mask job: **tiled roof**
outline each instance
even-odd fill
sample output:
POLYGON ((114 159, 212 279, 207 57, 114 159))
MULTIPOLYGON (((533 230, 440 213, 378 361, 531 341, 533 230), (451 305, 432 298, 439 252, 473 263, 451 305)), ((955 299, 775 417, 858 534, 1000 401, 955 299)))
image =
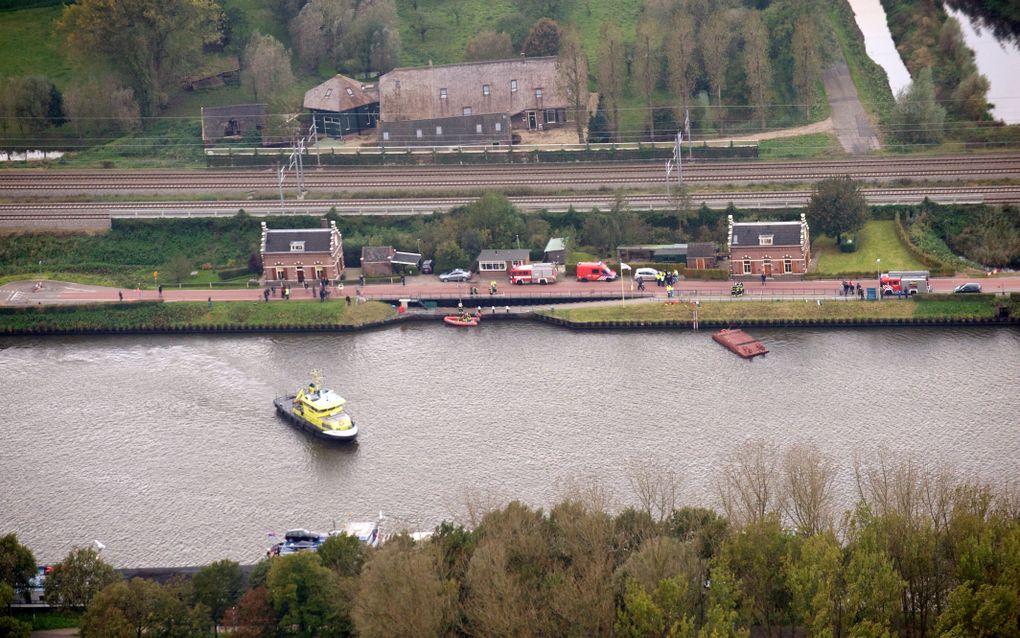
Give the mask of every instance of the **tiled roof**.
POLYGON ((772 246, 799 246, 801 242, 801 222, 797 221, 789 222, 742 222, 733 224, 731 246, 737 247, 744 246, 760 246, 759 235, 773 235, 772 246))
POLYGON ((266 230, 266 253, 291 253, 291 243, 295 241, 305 241, 304 252, 313 252, 330 253, 331 228, 318 229, 268 230, 266 230))
POLYGON ((527 249, 484 249, 479 255, 477 261, 481 262, 521 260, 528 260, 531 252, 527 249))
POLYGON ((693 258, 715 257, 716 253, 716 248, 714 243, 708 242, 693 242, 688 244, 687 253, 688 259, 693 258))
POLYGON ((394 250, 391 246, 363 246, 362 250, 361 261, 364 262, 388 262, 394 250))

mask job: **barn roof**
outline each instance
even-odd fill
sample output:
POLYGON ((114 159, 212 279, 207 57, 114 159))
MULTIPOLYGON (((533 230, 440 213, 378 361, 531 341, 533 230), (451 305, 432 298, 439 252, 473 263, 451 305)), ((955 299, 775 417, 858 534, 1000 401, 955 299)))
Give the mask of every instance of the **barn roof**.
POLYGON ((342 112, 355 109, 359 107, 378 102, 378 89, 371 85, 366 85, 345 76, 338 74, 332 78, 308 90, 304 96, 304 108, 308 109, 335 112, 342 112))
POLYGON ((383 75, 379 82, 382 121, 395 121, 429 119, 464 115, 464 107, 470 108, 472 114, 493 113, 508 113, 512 116, 526 110, 538 110, 568 107, 565 92, 561 89, 556 56, 501 60, 395 69, 383 75), (511 87, 515 80, 516 90, 511 87))
POLYGON ((772 246, 800 246, 801 240, 802 222, 798 221, 781 222, 777 221, 768 222, 742 222, 733 224, 731 246, 760 246, 759 236, 766 235, 773 235, 772 246))

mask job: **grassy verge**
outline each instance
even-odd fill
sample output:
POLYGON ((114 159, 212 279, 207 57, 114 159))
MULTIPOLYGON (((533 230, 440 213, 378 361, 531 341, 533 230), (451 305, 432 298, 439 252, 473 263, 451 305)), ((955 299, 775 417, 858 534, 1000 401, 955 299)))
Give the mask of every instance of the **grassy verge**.
POLYGON ((72 68, 67 58, 62 40, 56 33, 56 23, 63 11, 63 6, 46 7, 4 12, 0 20, 0 76, 15 76, 41 74, 48 76, 61 90, 72 76, 72 68))
POLYGON ((845 154, 836 137, 833 133, 816 133, 793 137, 759 141, 759 157, 764 160, 777 159, 828 158, 845 154))
POLYGON ((15 330, 36 329, 74 330, 105 329, 151 329, 232 325, 260 327, 308 326, 313 325, 356 326, 374 323, 395 316, 395 310, 387 303, 375 302, 348 306, 343 300, 325 302, 301 301, 268 303, 254 302, 213 302, 211 309, 207 303, 184 302, 174 303, 148 302, 31 308, 0 308, 0 326, 15 330))
MULTIPOLYGON (((935 295, 922 300, 846 301, 823 302, 819 305, 814 301, 765 301, 703 302, 698 307, 699 321, 739 322, 743 320, 809 320, 813 319, 842 320, 877 318, 899 319, 922 318, 990 318, 994 316, 996 302, 990 294, 976 298, 958 298, 935 295)), ((615 321, 635 321, 651 323, 692 320, 695 306, 689 303, 673 305, 648 303, 644 304, 605 306, 551 310, 541 314, 579 323, 615 321)))
POLYGON ((812 241, 812 250, 819 257, 815 273, 821 275, 838 275, 844 273, 872 273, 879 269, 875 259, 881 259, 881 270, 916 270, 925 269, 924 265, 914 258, 900 240, 894 227, 895 221, 870 221, 857 233, 858 251, 851 253, 841 253, 832 238, 823 236, 817 237, 812 241))
POLYGON ((11 609, 13 616, 19 621, 30 623, 33 631, 72 628, 78 627, 81 622, 81 614, 76 612, 47 609, 11 609))

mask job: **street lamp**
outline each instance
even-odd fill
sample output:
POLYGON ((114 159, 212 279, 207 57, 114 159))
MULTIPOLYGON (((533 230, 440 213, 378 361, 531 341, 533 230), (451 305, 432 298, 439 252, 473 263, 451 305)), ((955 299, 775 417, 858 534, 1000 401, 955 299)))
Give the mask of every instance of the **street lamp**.
POLYGON ((520 245, 519 234, 517 234, 516 236, 515 234, 516 240, 517 248, 520 249, 520 245))
POLYGON ((881 281, 881 277, 880 258, 876 258, 877 284, 877 289, 879 300, 882 300, 883 293, 882 288, 881 281))

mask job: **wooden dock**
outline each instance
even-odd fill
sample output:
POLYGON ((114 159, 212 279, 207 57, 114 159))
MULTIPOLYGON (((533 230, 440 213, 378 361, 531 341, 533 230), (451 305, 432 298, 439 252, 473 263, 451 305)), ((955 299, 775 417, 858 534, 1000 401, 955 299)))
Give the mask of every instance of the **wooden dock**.
POLYGON ((768 353, 768 350, 761 342, 739 329, 723 329, 711 336, 714 340, 736 354, 746 359, 750 359, 756 356, 768 353))

